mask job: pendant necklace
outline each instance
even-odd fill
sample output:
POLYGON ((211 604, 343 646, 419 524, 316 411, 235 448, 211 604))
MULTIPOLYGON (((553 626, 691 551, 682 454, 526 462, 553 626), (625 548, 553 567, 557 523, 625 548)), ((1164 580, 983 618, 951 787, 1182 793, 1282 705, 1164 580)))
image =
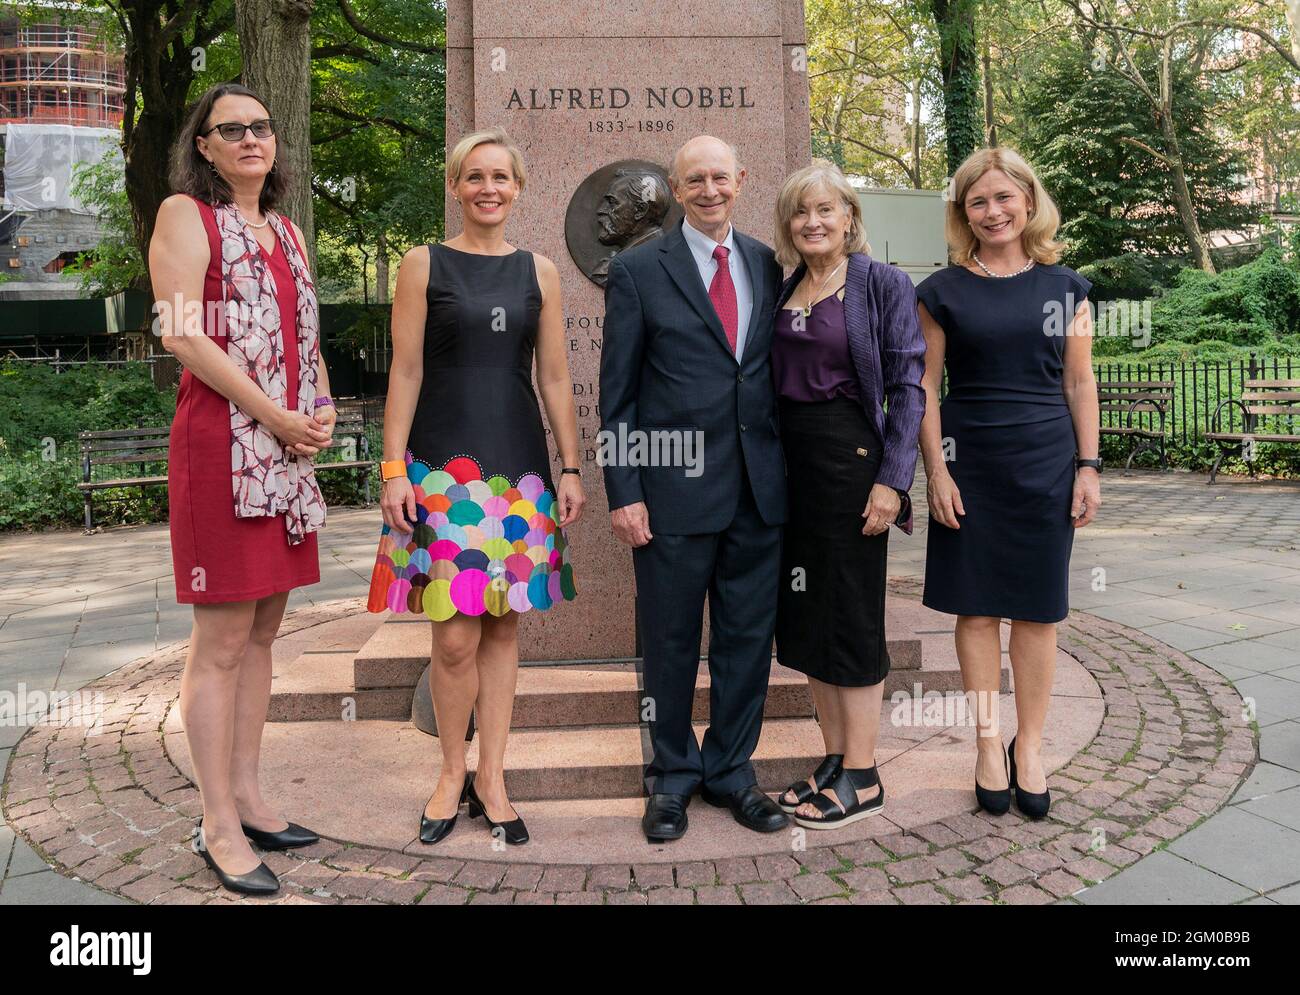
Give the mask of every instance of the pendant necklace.
POLYGON ((812 298, 807 301, 801 309, 801 313, 804 318, 810 317, 812 308, 815 303, 828 282, 847 262, 847 257, 836 266, 823 280, 812 298))

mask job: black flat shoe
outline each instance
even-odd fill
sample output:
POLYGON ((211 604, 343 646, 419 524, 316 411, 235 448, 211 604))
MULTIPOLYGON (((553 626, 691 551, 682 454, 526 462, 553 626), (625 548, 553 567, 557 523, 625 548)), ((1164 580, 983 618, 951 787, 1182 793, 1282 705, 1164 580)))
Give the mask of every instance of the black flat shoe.
POLYGON ((705 801, 714 806, 729 808, 738 824, 757 832, 774 832, 788 827, 790 821, 780 806, 755 785, 750 786, 721 796, 703 788, 701 794, 705 801))
POLYGON ((487 814, 484 806, 474 789, 472 779, 467 783, 468 799, 468 814, 471 819, 482 816, 492 831, 494 837, 499 835, 508 845, 519 845, 526 844, 530 838, 523 820, 516 815, 515 819, 501 823, 494 822, 487 814))
POLYGON ((688 827, 687 808, 690 799, 689 795, 662 793, 654 793, 648 797, 642 821, 642 830, 649 843, 660 843, 678 839, 685 835, 688 827))
POLYGON ((795 815, 795 821, 799 826, 812 829, 837 829, 877 814, 884 810, 884 791, 875 766, 863 769, 843 768, 839 776, 828 788, 813 796, 811 803, 821 814, 821 818, 811 818, 795 815), (857 801, 857 791, 868 788, 879 784, 879 790, 876 795, 861 802, 857 801), (835 799, 827 794, 827 790, 835 792, 835 799))
MULTIPOLYGON (((429 845, 436 844, 450 834, 456 823, 458 816, 458 811, 448 818, 442 819, 430 819, 425 813, 428 802, 421 812, 419 835, 420 842, 429 845)), ((458 804, 464 804, 472 775, 467 773, 458 804)))
POLYGON ((267 895, 276 893, 280 888, 280 883, 277 877, 263 862, 251 871, 237 875, 229 874, 222 870, 208 851, 202 829, 200 824, 196 837, 195 847, 216 876, 223 887, 233 892, 251 895, 267 895))
POLYGON ((818 792, 826 788, 838 776, 843 764, 843 755, 828 754, 815 770, 812 776, 816 786, 815 791, 806 780, 793 783, 778 797, 778 806, 788 814, 793 814, 798 805, 806 803, 818 792), (793 805, 783 801, 788 793, 797 797, 797 802, 793 805))
POLYGON ((1009 810, 1011 803, 1011 776, 1009 772, 1008 759, 1004 748, 1004 765, 1008 770, 1008 788, 997 790, 983 788, 976 779, 975 786, 975 793, 980 807, 991 814, 998 815, 1004 814, 1009 810))
POLYGON ((277 851, 312 845, 320 841, 319 836, 305 827, 289 822, 286 829, 278 831, 262 831, 241 823, 241 828, 245 836, 263 850, 277 851))
POLYGON ((1010 782, 1014 789, 1016 804, 1021 813, 1032 820, 1040 820, 1046 817, 1050 808, 1050 788, 1041 793, 1030 793, 1021 789, 1018 783, 1016 775, 1015 746, 1016 739, 1013 738, 1009 752, 1009 776, 1010 782))

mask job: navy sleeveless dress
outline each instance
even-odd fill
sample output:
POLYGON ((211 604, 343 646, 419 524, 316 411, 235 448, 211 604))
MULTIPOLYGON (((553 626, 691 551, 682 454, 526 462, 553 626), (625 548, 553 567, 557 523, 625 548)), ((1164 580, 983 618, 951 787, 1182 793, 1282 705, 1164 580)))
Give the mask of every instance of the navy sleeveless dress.
POLYGON ((966 515, 958 517, 959 530, 929 519, 923 604, 944 613, 1054 623, 1068 615, 1068 572, 1074 534, 1070 511, 1075 473, 1076 444, 1073 421, 1062 390, 1066 335, 1071 319, 1091 288, 1090 282, 1065 266, 1036 265, 1024 273, 1010 278, 989 278, 955 265, 929 276, 917 289, 918 298, 945 332, 948 391, 940 409, 947 467, 959 490, 966 515))
POLYGON ((368 598, 368 610, 420 613, 441 622, 458 613, 471 616, 543 611, 577 596, 568 545, 558 522, 560 515, 537 397, 532 384, 532 367, 542 302, 532 254, 522 249, 500 256, 472 253, 430 244, 422 386, 407 441, 406 465, 417 501, 417 519, 409 533, 382 527, 368 598))

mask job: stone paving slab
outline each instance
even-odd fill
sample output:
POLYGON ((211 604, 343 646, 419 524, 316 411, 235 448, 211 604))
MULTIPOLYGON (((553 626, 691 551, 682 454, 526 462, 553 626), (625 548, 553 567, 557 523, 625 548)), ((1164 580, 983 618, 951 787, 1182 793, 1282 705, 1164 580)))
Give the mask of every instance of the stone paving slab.
MULTIPOLYGON (((353 902, 389 904, 558 901, 577 894, 599 902, 789 901, 805 903, 835 899, 909 904, 943 902, 1051 903, 1113 875, 1231 798, 1255 759, 1254 738, 1233 688, 1214 671, 1132 629, 1077 612, 1060 626, 1061 646, 1087 668, 1101 689, 1106 710, 1096 737, 1050 778, 1054 806, 1050 820, 1031 824, 1014 812, 998 818, 968 810, 936 822, 862 841, 808 839, 805 848, 753 857, 753 871, 733 860, 661 864, 514 865, 499 859, 457 859, 374 846, 362 841, 326 839, 314 847, 266 858, 287 885, 272 903, 353 902)), ((199 808, 197 792, 172 762, 163 746, 160 728, 178 693, 183 647, 157 653, 95 682, 107 705, 101 729, 42 720, 15 747, 4 784, 4 814, 39 857, 106 890, 143 903, 232 902, 189 847, 199 808)), ((351 601, 291 612, 283 623, 286 634, 300 632, 356 610, 351 601)), ((917 586, 903 580, 899 594, 916 596, 917 586)))
MULTIPOLYGON (((1140 630, 1165 622, 1194 622, 1216 611, 1287 623, 1291 628, 1242 638, 1229 629, 1223 642, 1186 653, 1233 679, 1268 673, 1290 681, 1300 681, 1300 490, 1293 484, 1223 478, 1212 488, 1198 474, 1135 472, 1130 475, 1108 472, 1103 481, 1105 505, 1099 520, 1076 537, 1071 590, 1071 606, 1140 630), (1232 603, 1204 604, 1204 590, 1245 586, 1232 603), (1092 590, 1100 567, 1110 582, 1104 591, 1092 590), (1123 577, 1153 588, 1149 593, 1116 581, 1123 577), (1265 563, 1274 569, 1269 584, 1259 584, 1265 563)), ((76 529, 0 538, 0 575, 5 579, 0 611, 0 690, 12 690, 22 678, 33 687, 54 688, 79 625, 154 611, 159 624, 153 637, 119 641, 134 648, 129 659, 150 655, 188 634, 189 608, 174 603, 166 525, 114 528, 86 538, 76 529), (107 573, 52 585, 51 577, 68 578, 64 563, 94 547, 95 561, 113 565, 107 573), (32 624, 57 615, 61 623, 25 643, 14 623, 26 615, 32 624)), ((1259 724, 1259 765, 1238 791, 1242 748, 1213 762, 1186 805, 1174 805, 1153 785, 1134 793, 1165 807, 1149 826, 1177 839, 1193 814, 1209 826, 1247 801, 1292 788, 1300 776, 1300 721, 1287 719, 1259 724), (1210 816, 1221 803, 1218 788, 1235 805, 1210 816)), ((330 530, 321 543, 321 584, 292 592, 291 610, 355 594, 368 578, 378 526, 375 509, 331 509, 330 530)), ((932 846, 902 833, 895 842, 902 852, 854 849, 843 856, 854 868, 831 878, 858 885, 850 894, 851 902, 888 903, 933 900, 941 890, 928 881, 909 884, 879 877, 885 864, 914 857, 917 845, 932 846)), ((1105 864, 1112 868, 1104 883, 1077 894, 1065 878, 1042 876, 1069 901, 1121 902, 1146 893, 1141 871, 1149 861, 1171 855, 1150 831, 1133 831, 1105 864)), ((627 868, 595 869, 583 887, 627 873, 629 887, 555 894, 558 904, 601 900, 614 904, 647 904, 651 890, 678 891, 670 871, 627 868)), ((695 900, 739 900, 801 901, 784 881, 803 867, 789 856, 797 871, 784 864, 763 867, 762 880, 695 887, 695 900)), ((912 496, 918 510, 916 535, 890 544, 890 575, 920 579, 925 562, 925 482, 919 474, 912 496)), ((996 889, 1004 902, 1039 896, 968 873, 944 878, 947 897, 980 904, 996 889)), ((406 878, 427 884, 421 904, 466 900, 464 886, 449 882, 458 869, 428 860, 406 878)), ((67 903, 96 901, 104 892, 51 870, 23 876, 25 893, 42 900, 30 881, 47 878, 55 882, 45 897, 67 903)), ((1012 845, 1001 832, 964 848, 964 858, 989 862, 1012 845)), ((494 886, 473 891, 473 901, 536 901, 536 891, 494 886)), ((8 752, 28 729, 0 724, 0 770, 19 764, 8 752)), ((1163 720, 1179 714, 1177 707, 1140 690, 1123 708, 1154 708, 1163 720)), ((1300 833, 1273 822, 1283 834, 1273 856, 1293 864, 1300 851, 1300 833)), ((1300 873, 1291 882, 1250 903, 1296 903, 1300 896, 1300 873)), ((1138 745, 1134 762, 1163 764, 1164 776, 1185 777, 1184 770, 1140 751, 1159 752, 1151 742, 1138 745)), ((80 864, 82 882, 105 872, 104 858, 80 864)), ((328 880, 340 873, 315 856, 317 879, 328 880)), ((1135 772, 1116 768, 1101 779, 1108 786, 1135 772)), ((0 904, 12 895, 0 861, 0 904)), ((338 899, 304 894, 283 901, 330 901, 338 899)), ((105 655, 98 664, 101 675, 119 665, 105 655)), ((718 880, 726 882, 738 872, 718 866, 718 880)), ((0 825, 0 855, 12 847, 0 825)), ((1098 740, 1097 750, 1114 753, 1117 745, 1098 740)), ((1132 725, 1132 712, 1114 717, 1132 725)), ((836 894, 816 902, 844 901, 836 894)), ((181 885, 193 892, 196 880, 181 885)))

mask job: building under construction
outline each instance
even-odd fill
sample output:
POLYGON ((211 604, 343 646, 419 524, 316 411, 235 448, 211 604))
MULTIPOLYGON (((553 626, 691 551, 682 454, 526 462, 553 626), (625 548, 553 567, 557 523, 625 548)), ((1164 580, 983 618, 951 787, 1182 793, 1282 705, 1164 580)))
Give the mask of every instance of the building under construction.
POLYGON ((99 162, 119 145, 123 111, 124 63, 121 45, 103 26, 85 22, 84 14, 78 15, 78 23, 60 23, 61 15, 55 7, 40 22, 18 17, 15 9, 0 6, 0 162, 4 165, 0 187, 0 300, 27 300, 80 297, 79 281, 61 271, 81 253, 91 250, 99 241, 98 222, 71 192, 73 169, 80 163, 99 162))

